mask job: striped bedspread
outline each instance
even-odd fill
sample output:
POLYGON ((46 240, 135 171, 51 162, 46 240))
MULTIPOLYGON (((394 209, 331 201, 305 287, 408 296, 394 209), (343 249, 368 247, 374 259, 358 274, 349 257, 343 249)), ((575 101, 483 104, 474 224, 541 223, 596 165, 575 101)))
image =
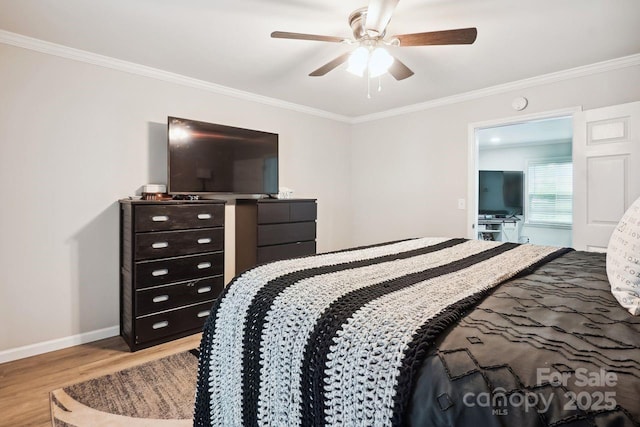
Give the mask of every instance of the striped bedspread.
POLYGON ((234 280, 216 302, 205 327, 201 346, 194 426, 275 426, 318 425, 380 426, 401 425, 404 411, 411 397, 412 381, 429 346, 442 330, 457 320, 497 285, 561 255, 569 250, 540 246, 440 238, 422 238, 266 264, 245 272, 234 280))

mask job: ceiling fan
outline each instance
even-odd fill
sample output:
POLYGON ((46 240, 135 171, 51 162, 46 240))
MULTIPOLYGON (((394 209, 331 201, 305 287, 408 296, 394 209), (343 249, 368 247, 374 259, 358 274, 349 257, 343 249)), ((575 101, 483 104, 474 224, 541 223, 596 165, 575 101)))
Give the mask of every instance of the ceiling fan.
POLYGON ((386 39, 386 29, 399 0, 370 0, 368 6, 355 10, 349 17, 349 24, 353 32, 354 40, 340 37, 277 31, 271 33, 271 38, 278 38, 343 43, 358 46, 354 51, 343 54, 310 73, 309 76, 323 76, 348 60, 348 71, 359 76, 363 76, 366 70, 368 77, 376 77, 388 71, 396 80, 402 80, 411 76, 415 73, 399 60, 388 53, 384 46, 411 46, 471 44, 477 39, 477 28, 468 28, 397 35, 386 39))

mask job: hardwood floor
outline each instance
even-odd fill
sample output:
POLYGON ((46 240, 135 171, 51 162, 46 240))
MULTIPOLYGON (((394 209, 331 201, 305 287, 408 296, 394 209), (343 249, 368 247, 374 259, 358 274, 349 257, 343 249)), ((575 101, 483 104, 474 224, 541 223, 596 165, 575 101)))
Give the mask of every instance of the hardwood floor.
POLYGON ((0 426, 50 426, 49 392, 57 388, 114 372, 152 360, 198 347, 200 343, 201 334, 197 334, 136 352, 131 354, 121 337, 115 337, 11 362, 0 364, 0 426))

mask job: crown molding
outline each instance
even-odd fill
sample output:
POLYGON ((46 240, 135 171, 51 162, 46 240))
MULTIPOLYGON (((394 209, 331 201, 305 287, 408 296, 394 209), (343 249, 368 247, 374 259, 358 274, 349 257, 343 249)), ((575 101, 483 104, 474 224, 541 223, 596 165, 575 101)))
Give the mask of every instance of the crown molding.
POLYGON ((351 123, 352 117, 342 115, 299 104, 240 90, 171 72, 126 61, 30 37, 0 29, 0 43, 6 44, 39 52, 86 63, 159 80, 180 85, 199 89, 240 99, 259 103, 324 118, 347 123, 351 123))
POLYGON ((0 43, 11 45, 56 56, 155 79, 271 106, 290 110, 323 118, 351 124, 358 124, 421 111, 504 93, 595 74, 640 65, 640 54, 636 54, 560 71, 489 87, 370 114, 357 116, 347 116, 245 91, 134 63, 22 35, 0 29, 0 43))
POLYGON ((351 123, 355 124, 367 122, 435 108, 513 91, 567 80, 591 75, 640 65, 640 53, 569 69, 498 85, 441 98, 375 113, 352 118, 351 123))

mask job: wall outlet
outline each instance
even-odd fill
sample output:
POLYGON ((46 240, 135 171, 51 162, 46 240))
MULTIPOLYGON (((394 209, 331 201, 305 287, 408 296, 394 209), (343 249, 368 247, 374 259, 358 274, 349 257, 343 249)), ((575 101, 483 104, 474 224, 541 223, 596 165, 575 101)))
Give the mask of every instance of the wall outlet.
POLYGON ((462 198, 461 197, 458 201, 457 205, 458 209, 462 210, 466 209, 466 200, 462 198))

